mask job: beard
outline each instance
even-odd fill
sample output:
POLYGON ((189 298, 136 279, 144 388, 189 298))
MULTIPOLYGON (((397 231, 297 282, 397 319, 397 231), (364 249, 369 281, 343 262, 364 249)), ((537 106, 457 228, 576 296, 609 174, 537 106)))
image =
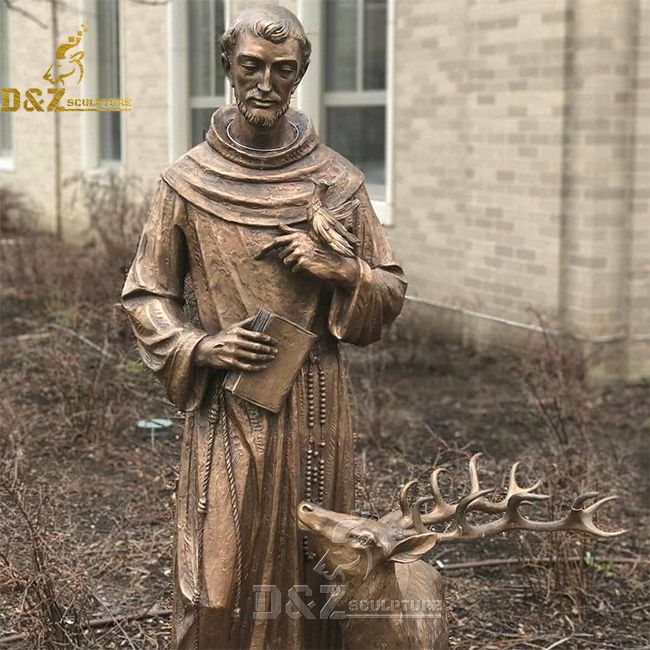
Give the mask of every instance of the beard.
POLYGON ((266 114, 258 115, 253 112, 247 105, 247 100, 256 96, 255 93, 251 93, 243 100, 237 91, 235 91, 235 99, 239 110, 249 124, 254 127, 268 129, 276 125, 278 121, 282 118, 289 108, 290 104, 290 99, 271 111, 265 111, 266 114))

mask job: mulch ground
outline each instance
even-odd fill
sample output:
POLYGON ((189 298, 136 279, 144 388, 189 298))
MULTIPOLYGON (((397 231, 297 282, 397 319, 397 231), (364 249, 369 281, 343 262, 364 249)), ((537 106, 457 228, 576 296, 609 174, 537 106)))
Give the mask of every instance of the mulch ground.
MULTIPOLYGON (((357 417, 358 508, 380 515, 394 507, 397 488, 410 477, 420 478, 423 492, 433 464, 450 468, 442 489, 454 500, 467 491, 466 460, 479 450, 481 483, 489 487, 503 486, 509 465, 522 459, 521 483, 538 476, 562 494, 554 506, 562 510, 575 494, 575 485, 622 497, 604 508, 599 523, 608 530, 624 526, 629 532, 620 538, 595 542, 575 534, 549 537, 520 533, 471 544, 434 548, 429 560, 441 568, 446 584, 452 647, 460 650, 509 648, 568 649, 612 648, 630 650, 648 647, 650 611, 648 552, 648 437, 650 426, 647 383, 580 389, 580 403, 570 407, 581 414, 580 433, 565 444, 555 443, 539 401, 523 379, 521 359, 504 351, 477 352, 439 341, 412 343, 417 337, 397 337, 368 350, 347 350, 357 417), (584 485, 581 477, 560 478, 569 469, 585 470, 584 485), (492 560, 518 560, 500 565, 492 560)), ((3 482, 0 491, 0 648, 46 648, 48 607, 54 604, 69 623, 69 647, 150 649, 168 647, 173 497, 181 426, 178 415, 165 401, 161 390, 139 364, 130 332, 118 306, 105 302, 49 302, 5 280, 2 291, 0 350, 0 458, 3 482), (175 422, 171 435, 154 439, 135 428, 139 418, 170 417, 175 422)))

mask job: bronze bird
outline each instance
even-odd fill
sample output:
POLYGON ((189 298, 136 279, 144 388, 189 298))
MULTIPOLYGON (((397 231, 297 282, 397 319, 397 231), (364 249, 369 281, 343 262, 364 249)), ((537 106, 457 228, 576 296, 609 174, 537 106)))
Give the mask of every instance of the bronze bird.
MULTIPOLYGON (((348 200, 332 208, 326 206, 323 201, 324 196, 331 185, 324 181, 320 181, 315 184, 315 189, 309 201, 307 208, 307 219, 309 223, 312 238, 323 243, 337 253, 346 257, 354 257, 359 241, 356 236, 345 228, 344 222, 349 219, 353 212, 359 206, 359 201, 355 199, 348 200)), ((283 245, 274 240, 262 248, 254 255, 254 259, 260 260, 273 250, 283 245)), ((296 230, 283 226, 279 228, 284 232, 291 232, 296 230)))
POLYGON ((359 239, 345 228, 344 223, 352 214, 359 204, 358 199, 352 199, 332 208, 326 206, 323 201, 325 194, 331 185, 324 181, 318 181, 307 209, 307 214, 312 233, 316 239, 320 241, 337 253, 346 257, 354 257, 355 250, 359 243, 359 239))

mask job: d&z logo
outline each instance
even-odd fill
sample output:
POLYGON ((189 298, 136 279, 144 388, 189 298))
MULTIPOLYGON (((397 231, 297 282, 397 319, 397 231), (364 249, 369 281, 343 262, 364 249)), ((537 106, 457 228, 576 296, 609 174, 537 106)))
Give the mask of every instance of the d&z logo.
POLYGON ((85 51, 79 48, 84 35, 88 30, 88 23, 83 23, 77 33, 56 48, 54 62, 41 77, 55 87, 47 88, 46 94, 39 88, 29 88, 22 95, 18 88, 0 88, 0 112, 15 112, 21 109, 30 112, 118 112, 131 111, 133 100, 125 98, 68 98, 64 101, 66 89, 65 83, 76 78, 78 86, 85 75, 83 63, 85 51))

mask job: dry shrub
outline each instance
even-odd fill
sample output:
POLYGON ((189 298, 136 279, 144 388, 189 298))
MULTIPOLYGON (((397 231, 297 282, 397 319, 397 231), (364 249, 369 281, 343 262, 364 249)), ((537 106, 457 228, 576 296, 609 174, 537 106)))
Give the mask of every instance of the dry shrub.
MULTIPOLYGON (((3 262, 0 269, 0 279, 7 295, 20 296, 21 301, 31 302, 34 307, 56 312, 74 307, 82 309, 87 305, 101 305, 118 302, 126 270, 133 256, 152 196, 139 179, 111 170, 98 175, 80 175, 67 180, 66 185, 72 187, 72 203, 80 204, 88 217, 89 227, 83 238, 87 243, 83 245, 60 241, 52 235, 26 227, 9 237, 3 236, 0 247, 3 262)), ((14 198, 12 205, 28 205, 27 199, 14 198)), ((36 224, 24 215, 19 221, 23 224, 36 224)), ((0 192, 0 207, 3 200, 0 192)))
POLYGON ((124 273, 130 264, 143 226, 146 220, 153 195, 151 187, 145 185, 138 176, 121 174, 118 170, 109 169, 99 174, 81 174, 67 179, 65 185, 72 188, 71 204, 80 204, 88 219, 90 236, 96 241, 110 266, 124 273))
POLYGON ((7 186, 0 186, 0 232, 3 236, 20 234, 27 232, 31 232, 36 228, 38 212, 38 208, 34 202, 27 194, 15 190, 7 186))
POLYGON ((386 376, 388 358, 382 349, 369 348, 354 355, 354 362, 352 370, 354 378, 349 387, 352 404, 355 430, 362 432, 371 444, 378 447, 382 446, 386 434, 390 432, 392 423, 391 413, 394 412, 397 399, 386 376))
POLYGON ((106 432, 132 425, 135 414, 124 406, 131 391, 139 389, 142 372, 135 360, 106 338, 103 352, 98 352, 78 337, 65 331, 51 329, 33 342, 27 351, 24 347, 7 360, 11 377, 6 372, 1 383, 8 392, 7 402, 27 416, 26 405, 31 405, 32 431, 45 435, 52 444, 58 437, 68 444, 80 439, 89 442, 97 442, 106 432))
POLYGON ((15 334, 16 341, 5 361, 12 371, 4 373, 2 381, 11 381, 5 392, 17 408, 29 404, 48 413, 49 419, 59 423, 51 435, 62 434, 70 441, 79 437, 89 442, 134 414, 118 406, 127 392, 150 386, 138 361, 126 317, 119 304, 125 271, 135 248, 151 199, 139 180, 110 171, 98 176, 79 176, 67 182, 75 187, 75 201, 82 201, 88 211, 90 227, 88 239, 95 239, 86 245, 61 241, 49 234, 29 232, 0 240, 1 253, 0 276, 3 288, 3 336, 15 334))
POLYGON ((36 234, 18 237, 10 240, 4 239, 0 242, 0 250, 3 260, 0 276, 6 297, 17 297, 24 303, 30 303, 36 311, 56 312, 76 306, 80 307, 86 304, 101 304, 118 298, 116 278, 118 274, 99 259, 94 248, 73 246, 47 234, 36 234))
MULTIPOLYGON (((381 341, 365 348, 345 347, 345 355, 352 378, 350 389, 352 400, 355 430, 362 432, 369 442, 376 447, 395 443, 395 434, 398 430, 401 438, 404 433, 404 419, 412 409, 404 409, 404 404, 390 378, 391 370, 398 369, 404 378, 414 374, 445 374, 455 372, 450 359, 450 345, 431 332, 426 320, 426 314, 405 307, 409 313, 399 317, 393 325, 384 331, 381 341)), ((409 423, 416 429, 427 428, 427 423, 419 418, 415 420, 411 416, 409 423)))
POLYGON ((22 621, 28 647, 84 648, 84 629, 92 598, 85 578, 74 561, 78 554, 74 526, 61 524, 61 515, 67 496, 58 485, 55 493, 36 476, 31 476, 28 483, 18 478, 14 460, 6 456, 0 458, 0 535, 0 577, 3 589, 13 591, 16 607, 11 619, 22 621))
MULTIPOLYGON (((588 362, 579 343, 573 339, 553 332, 540 317, 542 328, 542 343, 528 354, 520 356, 519 369, 533 405, 541 421, 545 435, 535 456, 529 461, 543 479, 542 491, 550 495, 545 516, 554 519, 562 518, 568 511, 575 497, 586 492, 601 492, 612 495, 618 484, 616 471, 606 456, 596 453, 589 427, 589 393, 585 380, 588 362)), ((591 536, 558 532, 537 536, 520 536, 520 552, 523 560, 534 568, 530 585, 539 595, 547 595, 552 591, 566 593, 579 613, 595 583, 604 573, 604 566, 594 561, 598 542, 591 536)), ((600 516, 600 527, 611 530, 619 526, 602 522, 608 516, 605 510, 600 516)))
MULTIPOLYGON (((2 284, 2 348, 3 370, 0 379, 0 603, 11 602, 9 611, 0 611, 0 627, 6 635, 12 628, 29 636, 20 647, 91 648, 92 635, 87 626, 90 615, 96 613, 99 600, 93 589, 99 575, 108 565, 105 556, 111 540, 101 541, 101 550, 85 548, 79 541, 89 538, 88 523, 78 476, 70 459, 92 457, 94 450, 111 449, 113 437, 131 431, 139 418, 168 413, 159 401, 157 388, 138 361, 129 327, 118 301, 126 268, 134 251, 150 198, 133 181, 110 174, 102 182, 78 180, 76 199, 88 206, 90 226, 85 245, 67 242, 30 228, 7 230, 0 241, 0 277, 2 284), (101 567, 96 566, 98 556, 103 558, 101 567)), ((14 199, 12 206, 29 205, 14 199)))
POLYGON ((435 374, 452 374, 456 369, 452 367, 451 354, 452 345, 448 339, 442 337, 438 332, 434 330, 430 312, 407 300, 402 313, 390 328, 386 330, 380 343, 375 345, 384 349, 389 356, 390 362, 405 369, 412 368, 424 369, 435 374))

